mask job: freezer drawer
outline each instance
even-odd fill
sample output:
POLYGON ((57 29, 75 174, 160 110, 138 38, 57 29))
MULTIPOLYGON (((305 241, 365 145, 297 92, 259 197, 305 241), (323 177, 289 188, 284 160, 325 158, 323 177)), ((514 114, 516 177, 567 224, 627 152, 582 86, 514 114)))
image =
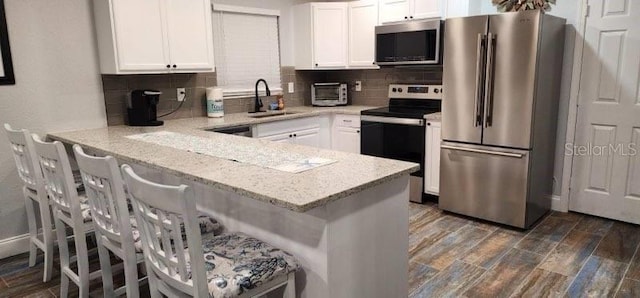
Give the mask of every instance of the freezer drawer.
POLYGON ((528 185, 529 151, 498 149, 491 147, 443 143, 441 147, 441 178, 439 207, 448 211, 521 228, 526 228, 526 218, 528 185))

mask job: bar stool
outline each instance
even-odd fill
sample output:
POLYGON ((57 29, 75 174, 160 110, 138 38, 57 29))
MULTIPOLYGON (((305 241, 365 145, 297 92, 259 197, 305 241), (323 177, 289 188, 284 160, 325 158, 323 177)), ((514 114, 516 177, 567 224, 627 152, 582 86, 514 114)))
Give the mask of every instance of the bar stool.
POLYGON ((259 240, 241 233, 230 233, 203 240, 198 231, 198 223, 196 219, 196 205, 192 190, 187 185, 171 186, 158 184, 139 177, 129 165, 122 165, 123 177, 129 193, 142 238, 144 256, 149 278, 149 285, 152 297, 169 296, 220 297, 243 296, 250 297, 263 295, 285 285, 285 298, 295 298, 295 273, 299 266, 296 260, 288 253, 259 240), (187 250, 181 234, 180 224, 184 224, 187 250))
POLYGON ((13 130, 9 124, 3 124, 9 140, 19 176, 23 182, 23 193, 25 200, 26 209, 29 231, 30 247, 29 252, 29 266, 33 267, 36 262, 37 252, 38 248, 44 252, 44 271, 43 282, 47 282, 51 280, 52 276, 54 245, 53 225, 50 204, 44 187, 44 183, 42 173, 38 164, 32 139, 31 139, 27 130, 13 130), (41 227, 38 227, 35 210, 38 207, 41 227))
POLYGON ((138 272, 138 264, 144 261, 141 251, 141 244, 135 245, 139 238, 137 229, 135 239, 132 229, 132 219, 135 224, 135 219, 130 215, 121 174, 116 161, 112 156, 96 157, 87 155, 79 145, 74 145, 73 149, 84 183, 96 236, 102 274, 104 297, 112 297, 126 294, 126 297, 140 297, 139 286, 140 282, 146 282, 146 277, 139 279, 138 272), (111 260, 109 252, 111 252, 123 261, 125 277, 125 285, 114 290, 111 260))
POLYGON ((43 172, 45 189, 53 205, 53 211, 60 255, 61 271, 61 297, 67 297, 69 289, 69 280, 73 281, 79 288, 79 297, 88 297, 90 280, 101 278, 101 271, 97 270, 93 272, 89 271, 88 251, 86 238, 93 230, 89 208, 85 198, 79 196, 76 189, 67 153, 62 143, 57 141, 51 143, 42 141, 39 136, 32 134, 38 162, 43 172), (71 258, 67 239, 67 226, 73 233, 76 252, 75 256, 71 258), (77 274, 70 266, 73 262, 77 263, 77 274))

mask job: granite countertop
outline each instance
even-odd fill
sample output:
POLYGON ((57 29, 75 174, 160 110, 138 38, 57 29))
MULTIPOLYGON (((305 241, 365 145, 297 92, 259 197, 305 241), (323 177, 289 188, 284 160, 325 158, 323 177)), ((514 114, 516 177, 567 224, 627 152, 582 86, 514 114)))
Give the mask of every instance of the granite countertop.
POLYGON ((296 113, 279 116, 255 119, 248 117, 246 113, 228 114, 219 119, 203 117, 165 121, 165 125, 160 127, 140 127, 118 126, 96 129, 67 132, 50 133, 49 138, 72 144, 78 144, 99 154, 110 154, 123 163, 136 163, 173 175, 299 212, 304 212, 413 172, 419 169, 418 164, 285 143, 281 143, 205 131, 212 128, 262 123, 336 113, 358 115, 361 110, 372 108, 365 106, 347 106, 326 108, 306 107, 288 108, 286 111, 296 113), (255 165, 145 142, 129 138, 128 136, 163 131, 193 137, 227 147, 238 148, 238 152, 247 152, 245 158, 264 158, 266 150, 269 154, 311 156, 335 161, 336 162, 299 173, 292 173, 255 165))
POLYGON ((436 112, 438 113, 433 113, 425 115, 424 118, 424 119, 432 121, 441 121, 441 117, 442 118, 441 112, 436 112))

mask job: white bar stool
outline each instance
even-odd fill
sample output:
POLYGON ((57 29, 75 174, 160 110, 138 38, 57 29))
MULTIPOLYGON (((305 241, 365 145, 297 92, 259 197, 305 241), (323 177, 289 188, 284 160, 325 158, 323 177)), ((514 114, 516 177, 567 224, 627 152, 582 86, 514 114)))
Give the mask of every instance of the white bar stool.
POLYGON ((122 171, 141 234, 151 296, 156 297, 163 295, 170 297, 192 296, 197 297, 230 297, 234 296, 249 297, 260 296, 286 285, 284 297, 295 298, 295 273, 299 266, 291 255, 264 242, 240 233, 225 234, 203 240, 199 232, 196 206, 192 191, 187 185, 175 186, 163 185, 151 182, 139 177, 129 165, 122 165, 122 171), (187 247, 185 250, 181 229, 184 224, 187 247))
POLYGON ((86 199, 79 196, 76 189, 67 153, 62 143, 57 141, 51 143, 42 141, 38 135, 32 134, 38 161, 44 175, 45 189, 50 199, 53 203, 55 224, 60 255, 61 271, 61 297, 67 297, 69 289, 69 280, 73 281, 79 288, 79 297, 88 297, 90 280, 101 278, 101 271, 97 270, 93 272, 89 271, 88 251, 86 238, 93 230, 89 208, 86 203, 86 199), (75 257, 70 257, 70 253, 67 240, 67 227, 71 228, 74 238, 76 252, 75 257), (69 265, 75 261, 77 265, 77 274, 69 265))
POLYGON ((43 282, 49 282, 52 277, 54 246, 55 238, 53 234, 53 225, 50 204, 44 186, 44 180, 37 159, 33 143, 28 131, 24 129, 20 130, 12 129, 9 124, 4 124, 15 161, 19 176, 24 183, 23 192, 25 199, 26 210, 29 230, 30 245, 29 254, 29 266, 32 267, 36 264, 37 250, 42 250, 44 254, 44 271, 43 282), (39 208, 39 212, 41 227, 38 227, 35 212, 35 208, 39 208), (36 203, 39 207, 35 207, 36 203))
POLYGON ((82 177, 91 212, 92 220, 95 230, 102 273, 102 280, 105 298, 124 295, 136 298, 140 296, 139 289, 140 282, 146 282, 146 276, 139 280, 138 273, 138 264, 144 262, 141 243, 135 244, 139 239, 139 232, 135 230, 136 236, 135 238, 132 229, 132 215, 130 216, 122 178, 117 162, 112 156, 100 157, 88 156, 79 145, 74 145, 73 149, 82 177), (111 260, 109 252, 111 252, 123 261, 125 277, 125 285, 114 290, 111 260))

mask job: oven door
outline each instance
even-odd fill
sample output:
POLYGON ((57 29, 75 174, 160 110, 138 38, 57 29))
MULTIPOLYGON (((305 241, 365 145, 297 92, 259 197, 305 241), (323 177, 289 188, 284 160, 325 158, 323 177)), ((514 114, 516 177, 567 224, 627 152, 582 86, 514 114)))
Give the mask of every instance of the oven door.
POLYGON ((420 170, 411 174, 411 201, 418 202, 422 202, 422 197, 424 169, 425 135, 425 123, 423 119, 398 118, 361 115, 361 153, 367 155, 411 162, 420 164, 420 170))

